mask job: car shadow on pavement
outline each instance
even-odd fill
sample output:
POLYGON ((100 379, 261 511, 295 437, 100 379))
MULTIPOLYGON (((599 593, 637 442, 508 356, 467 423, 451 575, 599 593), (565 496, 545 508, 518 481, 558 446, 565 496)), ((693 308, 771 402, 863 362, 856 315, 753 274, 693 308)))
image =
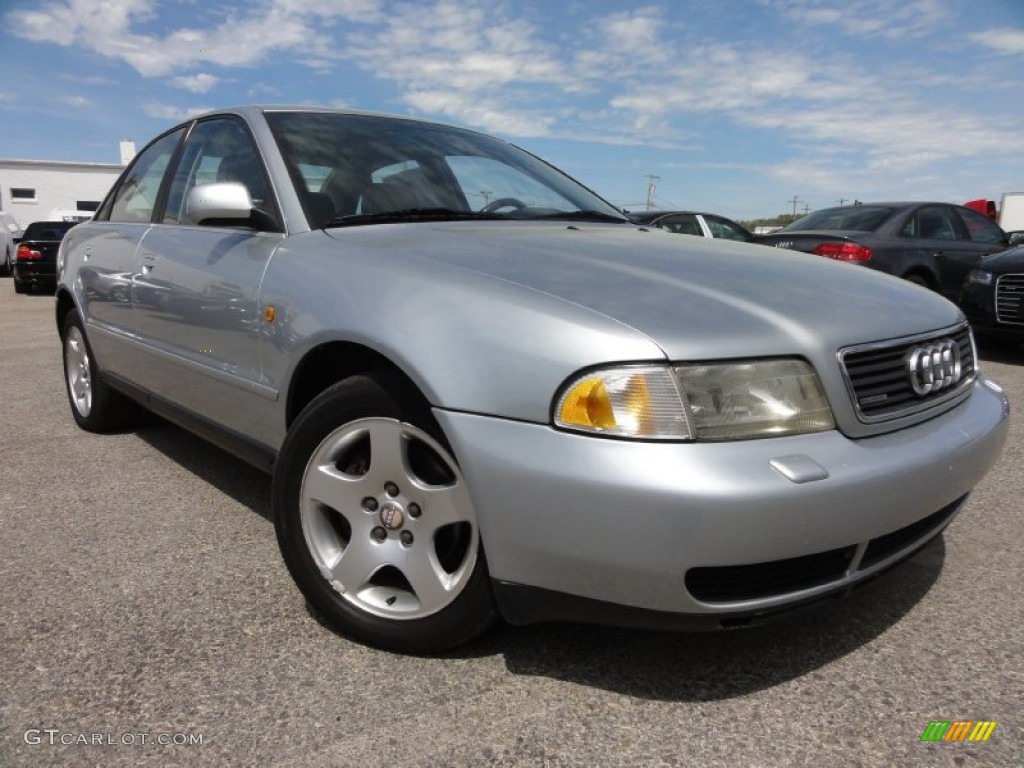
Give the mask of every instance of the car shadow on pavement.
MULTIPOLYGON (((941 573, 945 557, 944 539, 940 535, 908 560, 853 591, 847 598, 826 603, 817 609, 759 627, 708 633, 678 633, 566 624, 515 627, 501 623, 481 639, 448 653, 444 657, 464 659, 502 656, 511 674, 547 677, 646 699, 673 701, 714 701, 748 694, 807 675, 872 641, 901 619, 927 594, 941 573)), ((272 523, 271 477, 199 438, 155 416, 135 430, 139 438, 193 474, 272 523)), ((307 604, 310 616, 326 629, 344 638, 307 604)))
POLYGON ((813 672, 866 645, 895 624, 923 598, 941 574, 945 556, 944 539, 940 535, 908 560, 826 607, 756 628, 706 633, 669 633, 574 625, 543 625, 521 628, 500 626, 470 650, 503 655, 510 673, 522 675, 543 676, 645 699, 688 702, 723 700, 770 688, 813 672))
POLYGON ((242 505, 252 510, 267 520, 273 522, 271 503, 271 477, 223 450, 155 415, 146 413, 145 422, 134 431, 139 438, 187 470, 216 488, 242 505))

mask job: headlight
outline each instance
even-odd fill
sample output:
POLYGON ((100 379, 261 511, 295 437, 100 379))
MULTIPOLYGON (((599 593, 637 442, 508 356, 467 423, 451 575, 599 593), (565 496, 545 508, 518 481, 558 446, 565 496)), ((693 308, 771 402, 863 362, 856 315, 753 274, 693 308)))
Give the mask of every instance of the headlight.
POLYGON ((603 435, 660 440, 729 440, 799 434, 834 429, 834 420, 816 374, 805 361, 789 359, 676 366, 627 367, 594 371, 571 380, 556 400, 554 422, 559 427, 603 435))
POLYGON ((974 269, 969 273, 968 282, 984 285, 991 285, 993 281, 993 273, 979 269, 974 269))

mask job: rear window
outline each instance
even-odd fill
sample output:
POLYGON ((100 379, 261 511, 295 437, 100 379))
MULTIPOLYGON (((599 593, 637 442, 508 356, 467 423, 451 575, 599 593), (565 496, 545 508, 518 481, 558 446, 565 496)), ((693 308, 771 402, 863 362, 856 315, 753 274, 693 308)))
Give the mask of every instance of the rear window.
POLYGON ((860 205, 851 207, 825 209, 814 212, 785 227, 780 231, 837 230, 849 230, 872 231, 878 228, 891 216, 896 212, 896 208, 881 206, 860 205))
POLYGON ((69 229, 74 226, 77 222, 36 222, 29 224, 23 235, 23 240, 61 240, 69 229))

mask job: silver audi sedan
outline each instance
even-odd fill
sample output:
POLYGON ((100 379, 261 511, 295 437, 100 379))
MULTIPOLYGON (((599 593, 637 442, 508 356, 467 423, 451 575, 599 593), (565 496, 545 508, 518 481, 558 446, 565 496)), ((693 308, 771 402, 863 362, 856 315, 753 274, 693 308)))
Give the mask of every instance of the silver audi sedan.
POLYGON ((843 593, 915 551, 947 526, 1002 450, 1009 407, 998 385, 980 373, 970 328, 956 307, 933 293, 884 274, 752 245, 675 236, 628 222, 620 211, 550 165, 517 147, 472 131, 399 117, 306 108, 248 107, 208 113, 164 132, 138 153, 91 220, 72 229, 61 245, 56 310, 71 415, 83 429, 99 432, 126 427, 144 406, 273 474, 273 511, 282 556, 302 593, 335 627, 366 644, 412 653, 434 653, 480 636, 499 616, 516 624, 560 620, 653 627, 718 628, 750 625, 843 593))

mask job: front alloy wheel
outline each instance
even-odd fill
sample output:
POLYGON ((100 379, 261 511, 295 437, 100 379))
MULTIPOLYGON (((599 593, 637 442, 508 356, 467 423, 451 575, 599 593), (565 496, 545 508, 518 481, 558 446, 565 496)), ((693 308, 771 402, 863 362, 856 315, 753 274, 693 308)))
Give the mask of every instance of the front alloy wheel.
POLYGON ((66 389, 73 417, 81 428, 94 432, 107 432, 130 426, 137 418, 139 413, 138 406, 114 390, 102 379, 94 356, 86 336, 83 323, 77 310, 72 310, 65 318, 62 328, 64 368, 66 389))
POLYGON ((433 653, 467 641, 487 629, 494 614, 474 507, 458 464, 437 436, 441 433, 426 409, 408 407, 413 398, 397 399, 393 394, 397 380, 379 373, 374 377, 356 376, 332 387, 305 408, 283 446, 274 481, 275 520, 282 553, 304 595, 329 621, 348 634, 375 646, 416 653, 433 653))
POLYGON ((72 406, 76 413, 84 419, 88 418, 92 409, 92 393, 91 366, 88 349, 78 325, 72 325, 68 330, 65 341, 65 366, 69 398, 72 406))

